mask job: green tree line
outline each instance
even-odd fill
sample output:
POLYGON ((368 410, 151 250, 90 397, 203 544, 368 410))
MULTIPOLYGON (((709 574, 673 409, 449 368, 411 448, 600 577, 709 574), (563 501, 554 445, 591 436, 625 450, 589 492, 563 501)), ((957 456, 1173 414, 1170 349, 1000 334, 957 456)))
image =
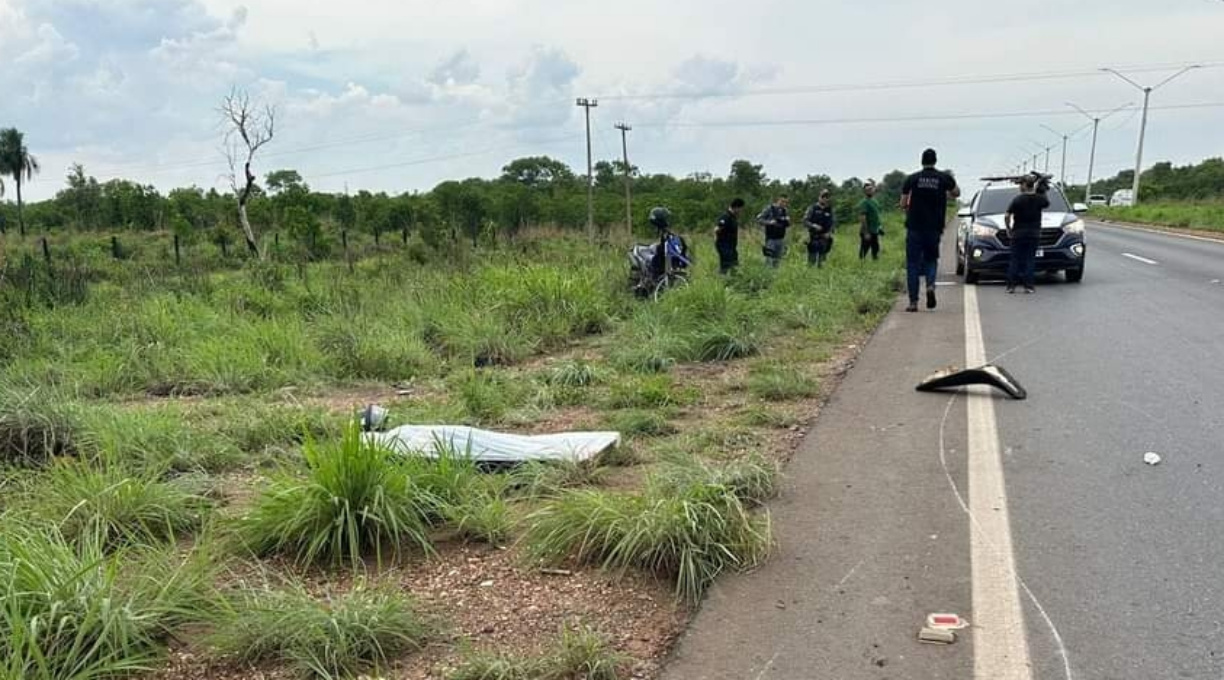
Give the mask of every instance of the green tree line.
MULTIPOLYGON (((281 169, 268 173, 257 187, 249 208, 251 219, 267 239, 271 233, 281 233, 313 253, 323 255, 345 230, 381 237, 406 231, 419 235, 427 244, 437 245, 446 240, 469 239, 473 244, 512 238, 525 227, 584 229, 587 215, 586 178, 561 161, 544 155, 512 159, 495 179, 446 180, 427 192, 389 193, 361 191, 351 195, 313 191, 297 170, 281 169)), ((78 164, 68 170, 64 186, 54 198, 24 205, 23 222, 33 231, 172 231, 188 241, 237 239, 234 195, 195 186, 176 188, 162 195, 154 186, 120 178, 101 183, 78 164)), ((781 193, 790 195, 795 224, 822 189, 831 189, 841 223, 856 223, 856 206, 862 196, 863 180, 854 177, 838 183, 822 173, 785 181, 767 176, 763 166, 743 159, 734 161, 725 177, 700 172, 681 178, 665 174, 643 174, 637 166, 629 169, 635 228, 648 234, 645 217, 654 205, 666 205, 674 215, 678 229, 690 232, 709 230, 732 198, 744 197, 753 213, 781 193)), ((623 231, 625 219, 624 191, 625 167, 620 161, 601 161, 594 166, 594 218, 602 233, 623 231)), ((879 201, 887 209, 897 204, 904 173, 895 170, 879 179, 879 201)), ((16 204, 0 203, 0 218, 11 226, 18 221, 16 204)))
MULTIPOLYGON (((1198 201, 1224 199, 1224 158, 1214 156, 1195 164, 1176 166, 1169 162, 1159 162, 1141 173, 1141 200, 1146 201, 1198 201)), ((1112 195, 1114 191, 1133 188, 1134 169, 1121 171, 1111 178, 1093 181, 1092 194, 1112 195)), ((1069 187, 1068 194, 1079 201, 1085 190, 1084 185, 1069 187)))

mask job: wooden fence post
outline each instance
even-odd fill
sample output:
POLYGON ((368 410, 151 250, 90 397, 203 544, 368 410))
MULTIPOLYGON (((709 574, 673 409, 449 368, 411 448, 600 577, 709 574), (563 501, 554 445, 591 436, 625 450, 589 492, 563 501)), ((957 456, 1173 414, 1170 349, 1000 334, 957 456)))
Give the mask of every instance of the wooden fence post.
POLYGON ((49 266, 52 264, 52 260, 48 242, 45 236, 41 238, 41 245, 44 258, 47 265, 49 266))
POLYGON ((113 259, 117 260, 121 259, 121 252, 119 243, 118 239, 116 235, 112 235, 111 240, 111 250, 113 259))
POLYGON ((176 267, 181 266, 180 243, 180 236, 176 233, 173 237, 174 254, 175 262, 176 267))

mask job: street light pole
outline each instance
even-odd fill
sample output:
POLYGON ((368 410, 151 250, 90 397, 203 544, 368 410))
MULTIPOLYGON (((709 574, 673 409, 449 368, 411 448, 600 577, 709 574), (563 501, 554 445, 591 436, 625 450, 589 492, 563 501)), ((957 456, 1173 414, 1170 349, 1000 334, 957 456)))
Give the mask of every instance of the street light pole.
POLYGON ((1075 104, 1068 102, 1066 105, 1079 112, 1091 121, 1093 131, 1091 145, 1090 158, 1086 180, 1085 197, 1085 203, 1089 203, 1091 194, 1094 171, 1095 152, 1097 144, 1097 139, 1099 123, 1120 111, 1130 107, 1132 104, 1128 103, 1114 109, 1102 116, 1094 116, 1075 104))
POLYGON ((1138 206, 1141 168, 1150 96, 1152 92, 1187 72, 1202 67, 1199 65, 1191 65, 1180 70, 1154 86, 1143 86, 1114 69, 1106 68, 1100 70, 1114 75, 1125 82, 1142 91, 1144 95, 1142 114, 1136 153, 1136 157, 1132 190, 1132 204, 1138 206))
POLYGON ((1062 185, 1066 186, 1066 154, 1069 135, 1058 131, 1047 125, 1043 124, 1040 126, 1062 139, 1061 166, 1059 177, 1059 181, 1062 185))

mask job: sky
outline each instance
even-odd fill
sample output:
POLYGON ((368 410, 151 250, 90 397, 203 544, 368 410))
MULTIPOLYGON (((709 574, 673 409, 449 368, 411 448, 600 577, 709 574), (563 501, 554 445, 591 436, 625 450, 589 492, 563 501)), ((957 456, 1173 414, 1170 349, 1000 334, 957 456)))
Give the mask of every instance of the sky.
MULTIPOLYGON (((838 2, 819 0, 620 0, 345 0, 0 0, 0 126, 21 128, 43 171, 26 191, 32 201, 54 196, 72 162, 102 180, 123 177, 168 190, 176 186, 227 187, 217 106, 235 86, 277 109, 276 135, 255 164, 256 174, 293 167, 318 191, 427 191, 445 179, 496 176, 507 161, 525 155, 551 155, 585 171, 584 111, 574 105, 578 96, 599 99, 590 116, 595 160, 620 158, 622 137, 613 124, 627 122, 630 160, 644 172, 725 174, 737 157, 763 164, 769 177, 877 177, 894 168, 913 169, 924 147, 938 148, 941 165, 964 177, 1011 170, 1024 157, 1053 144, 1051 170, 1061 167, 1061 139, 1041 125, 1076 135, 1068 142, 1067 180, 1081 182, 1086 174, 1090 136, 1068 102, 1100 112, 1142 101, 1143 93, 1097 68, 1118 67, 1142 84, 1155 84, 1188 63, 1206 64, 1153 92, 1144 166, 1165 159, 1182 165, 1224 152, 1224 3, 1220 0, 1100 0, 1005 2, 981 0, 838 2)), ((1097 177, 1133 166, 1140 115, 1129 108, 1100 124, 1097 177)))

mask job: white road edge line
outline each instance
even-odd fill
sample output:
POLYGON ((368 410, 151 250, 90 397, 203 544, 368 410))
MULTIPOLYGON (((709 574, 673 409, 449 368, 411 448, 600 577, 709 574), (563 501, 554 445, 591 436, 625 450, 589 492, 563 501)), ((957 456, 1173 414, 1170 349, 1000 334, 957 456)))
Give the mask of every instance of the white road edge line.
POLYGON ((1211 243, 1218 245, 1224 245, 1224 239, 1207 237, 1181 233, 1168 230, 1148 228, 1133 225, 1109 222, 1089 221, 1093 228, 1103 227, 1107 229, 1111 229, 1127 231, 1132 231, 1197 241, 1211 243))
MULTIPOLYGON (((978 680, 1032 680, 1031 664, 1014 558, 1009 516, 993 397, 986 387, 970 387, 967 395, 969 509, 974 525, 971 531, 972 601, 974 628, 974 678, 978 680)), ((965 347, 966 366, 979 366, 986 362, 976 287, 964 286, 965 347)))
POLYGON ((1150 265, 1159 265, 1159 262, 1143 257, 1136 255, 1131 253, 1123 252, 1121 256, 1150 265))

